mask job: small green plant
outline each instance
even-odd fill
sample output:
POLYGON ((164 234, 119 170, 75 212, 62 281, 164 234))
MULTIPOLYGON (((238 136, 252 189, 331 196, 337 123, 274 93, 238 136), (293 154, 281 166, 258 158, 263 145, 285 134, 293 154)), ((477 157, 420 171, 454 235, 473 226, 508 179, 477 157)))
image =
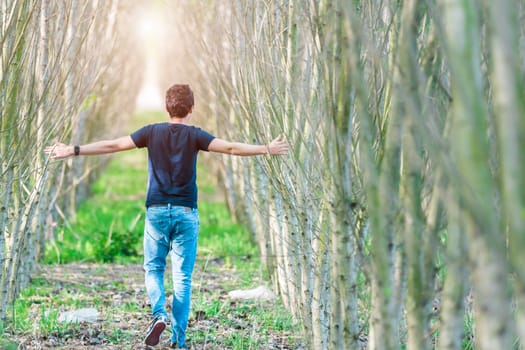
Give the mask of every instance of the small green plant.
POLYGON ((132 339, 132 334, 129 332, 124 331, 120 329, 113 329, 110 334, 106 335, 106 339, 113 344, 120 344, 125 341, 132 339))
POLYGON ((1 335, 0 336, 0 349, 9 350, 15 350, 19 349, 19 344, 15 342, 13 342, 7 339, 3 339, 1 335))
POLYGON ((462 350, 471 350, 475 349, 474 338, 474 317, 471 311, 467 311, 464 320, 465 320, 464 325, 464 334, 462 344, 462 350))
POLYGON ((73 329, 78 326, 78 323, 64 322, 59 322, 58 318, 59 314, 59 310, 54 310, 46 309, 43 305, 41 309, 41 314, 40 321, 37 325, 37 329, 33 330, 37 333, 48 336, 52 334, 58 336, 62 336, 68 334, 73 329))

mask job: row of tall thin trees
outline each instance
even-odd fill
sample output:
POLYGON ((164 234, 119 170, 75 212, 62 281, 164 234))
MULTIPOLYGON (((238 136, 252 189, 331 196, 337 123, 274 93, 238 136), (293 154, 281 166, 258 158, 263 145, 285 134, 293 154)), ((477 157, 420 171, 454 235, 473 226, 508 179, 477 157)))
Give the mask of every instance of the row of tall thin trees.
POLYGON ((208 109, 208 119, 216 119, 219 137, 254 142, 267 142, 277 134, 284 134, 292 148, 289 158, 225 158, 221 167, 231 206, 253 232, 276 289, 301 324, 311 349, 397 349, 404 343, 408 349, 459 349, 472 343, 479 349, 512 349, 525 340, 525 167, 525 60, 525 1, 361 0, 206 1, 206 12, 192 1, 180 2, 169 11, 179 21, 176 52, 185 70, 208 109))
POLYGON ((85 1, 73 0, 55 1, 19 0, 0 0, 0 164, 0 324, 5 324, 8 309, 21 289, 27 285, 38 258, 43 254, 45 240, 54 238, 57 220, 68 223, 74 213, 75 206, 86 193, 87 185, 98 165, 95 159, 76 159, 65 162, 50 162, 43 153, 44 147, 58 141, 77 145, 88 139, 114 137, 134 106, 134 97, 141 75, 137 70, 136 59, 128 54, 133 44, 133 36, 129 36, 131 16, 128 10, 130 4, 118 0, 104 1, 85 1))
MULTIPOLYGON (((281 132, 291 144, 290 157, 224 158, 221 169, 231 207, 253 232, 264 262, 283 301, 301 323, 311 349, 394 349, 405 343, 408 349, 458 349, 472 340, 479 349, 510 349, 525 339, 525 257, 521 253, 525 247, 525 166, 521 160, 525 150, 524 47, 524 0, 481 1, 413 0, 328 1, 255 0, 203 3, 184 1, 170 3, 163 72, 176 71, 196 88, 198 105, 215 123, 217 136, 263 144, 281 132)), ((66 0, 61 2, 2 0, 0 6, 2 51, 0 65, 0 157, 2 164, 0 182, 0 320, 5 321, 7 306, 27 282, 47 236, 51 236, 58 215, 67 220, 81 192, 80 181, 90 178, 95 165, 90 158, 51 165, 41 150, 56 138, 77 144, 87 139, 112 137, 120 132, 115 127, 133 104, 138 78, 126 9, 130 2, 66 0)))

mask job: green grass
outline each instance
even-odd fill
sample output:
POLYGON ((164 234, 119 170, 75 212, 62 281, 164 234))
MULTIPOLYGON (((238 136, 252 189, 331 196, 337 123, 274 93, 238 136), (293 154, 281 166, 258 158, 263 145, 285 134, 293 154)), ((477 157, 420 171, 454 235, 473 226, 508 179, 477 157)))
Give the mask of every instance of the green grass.
POLYGON ((223 203, 217 203, 201 202, 199 205, 200 225, 198 254, 201 258, 208 256, 222 259, 226 264, 241 267, 254 261, 258 254, 256 246, 250 238, 250 234, 245 227, 233 221, 226 207, 223 203))
POLYGON ((205 300, 201 299, 196 302, 193 307, 194 309, 193 313, 198 315, 207 321, 210 326, 205 329, 199 329, 191 331, 192 342, 202 344, 210 343, 221 348, 238 349, 256 349, 265 348, 272 333, 289 334, 290 338, 286 340, 290 343, 294 343, 294 337, 291 335, 296 335, 297 331, 297 326, 288 312, 278 303, 270 307, 264 306, 257 302, 251 302, 221 301, 216 299, 210 300, 205 300), (220 337, 216 334, 214 324, 222 324, 233 331, 225 337, 220 337))
POLYGON ((84 292, 90 291, 90 287, 79 285, 77 291, 55 285, 43 278, 35 278, 29 287, 22 291, 11 310, 11 319, 12 323, 10 327, 14 332, 19 333, 32 332, 37 331, 43 334, 62 334, 71 329, 72 325, 67 323, 58 322, 58 309, 50 309, 50 304, 58 307, 66 305, 69 307, 83 307, 86 303, 97 304, 94 300, 97 296, 86 298, 84 292), (38 324, 33 323, 35 310, 38 315, 38 324))

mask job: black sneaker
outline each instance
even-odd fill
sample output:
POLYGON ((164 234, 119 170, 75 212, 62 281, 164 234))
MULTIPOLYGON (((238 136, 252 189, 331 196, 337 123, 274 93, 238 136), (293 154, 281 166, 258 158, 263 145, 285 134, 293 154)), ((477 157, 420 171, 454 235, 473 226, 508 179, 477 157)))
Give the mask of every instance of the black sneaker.
POLYGON ((152 323, 147 333, 145 340, 145 344, 149 346, 154 346, 158 344, 160 340, 160 337, 163 331, 165 330, 167 321, 166 317, 162 316, 158 316, 160 317, 155 318, 152 323))
POLYGON ((185 350, 190 349, 187 346, 181 347, 180 348, 176 342, 172 342, 170 345, 171 350, 172 349, 185 350))

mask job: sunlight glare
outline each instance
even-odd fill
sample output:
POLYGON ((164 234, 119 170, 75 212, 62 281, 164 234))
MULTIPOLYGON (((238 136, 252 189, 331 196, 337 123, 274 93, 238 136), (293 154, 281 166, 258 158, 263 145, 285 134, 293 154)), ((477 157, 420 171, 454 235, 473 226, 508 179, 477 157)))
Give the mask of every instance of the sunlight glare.
POLYGON ((161 29, 161 23, 158 17, 151 13, 146 13, 140 17, 139 22, 137 28, 139 35, 145 39, 151 39, 160 33, 161 29))
POLYGON ((158 9, 152 8, 143 8, 136 13, 135 28, 136 36, 142 42, 141 47, 143 51, 144 59, 144 65, 143 69, 144 73, 141 89, 137 98, 136 104, 138 110, 159 110, 163 109, 163 98, 160 91, 158 71, 157 67, 158 63, 158 54, 161 44, 160 42, 163 35, 164 23, 158 9))

